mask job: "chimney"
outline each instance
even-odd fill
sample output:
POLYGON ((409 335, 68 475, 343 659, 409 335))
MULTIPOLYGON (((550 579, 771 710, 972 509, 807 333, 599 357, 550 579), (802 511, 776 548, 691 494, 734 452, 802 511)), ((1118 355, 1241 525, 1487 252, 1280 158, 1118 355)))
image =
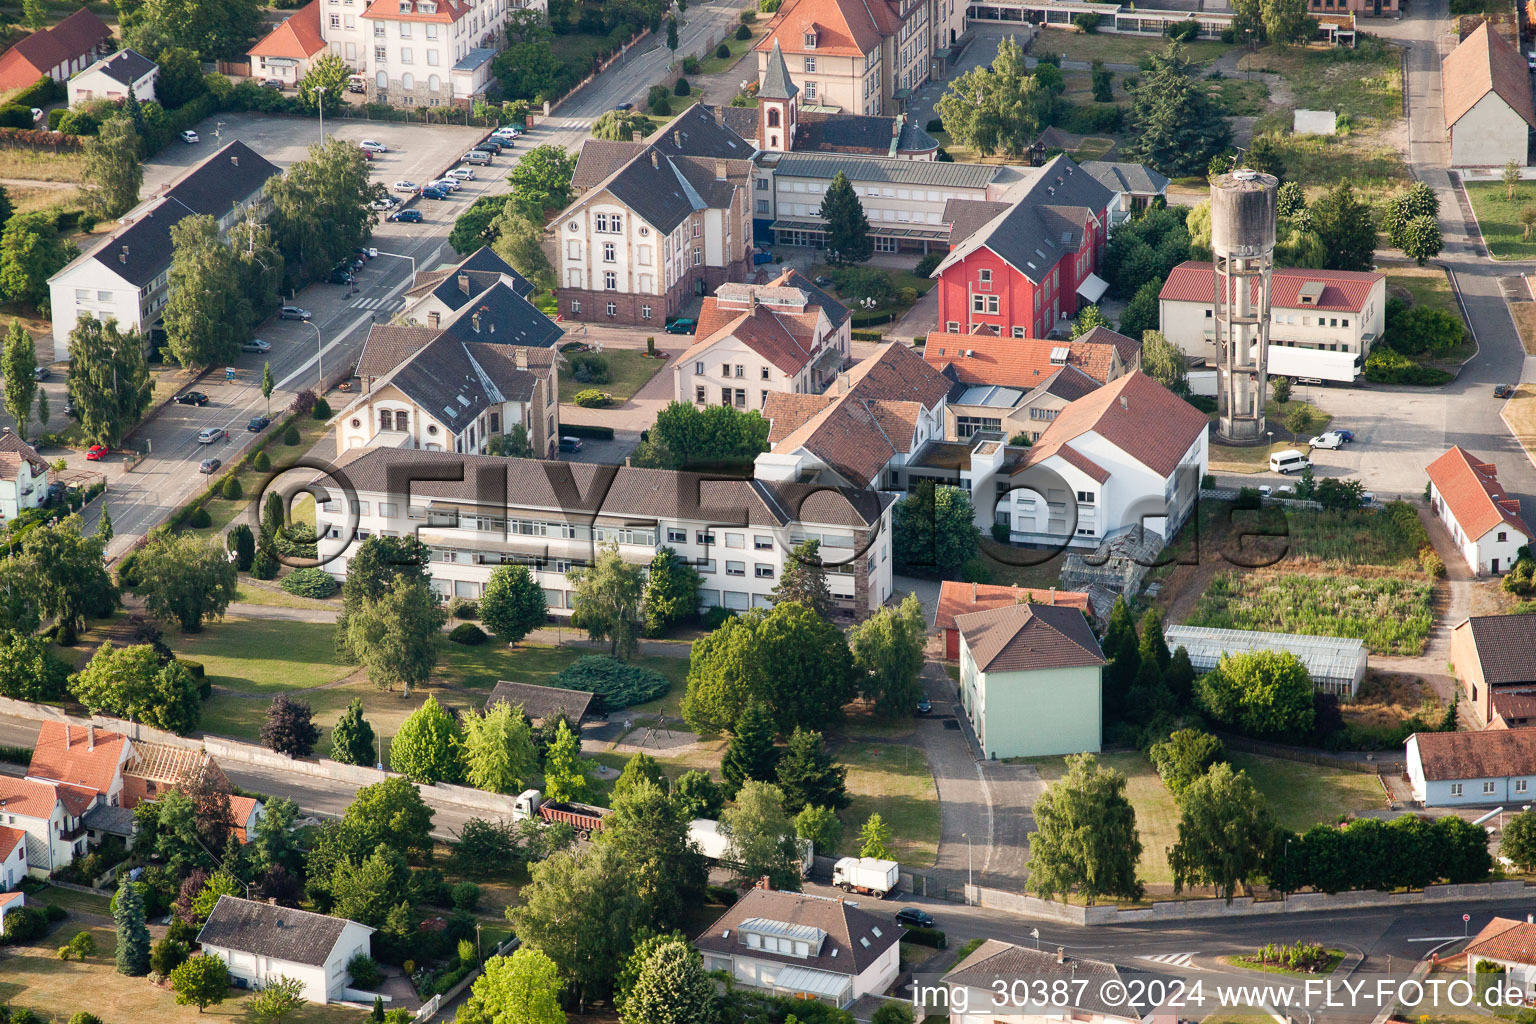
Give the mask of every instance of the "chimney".
POLYGON ((1056 587, 1053 585, 1050 589, 1048 603, 1051 605, 1055 605, 1056 587))
POLYGON ((458 287, 465 296, 470 296, 470 279, 467 272, 460 272, 457 277, 458 287))
POLYGON ((230 159, 232 166, 238 166, 238 156, 234 154, 231 154, 230 159))
POLYGON ((681 132, 674 130, 673 137, 674 146, 679 149, 682 149, 681 132))
POLYGON ((471 314, 472 329, 476 333, 480 333, 480 316, 478 312, 471 314))
POLYGON ((723 126, 725 122, 723 111, 724 109, 724 104, 717 104, 713 112, 715 124, 723 126))
POLYGON ((977 583, 973 581, 972 588, 972 602, 975 603, 978 598, 978 588, 977 583))
POLYGON ((1059 964, 1065 964, 1064 947, 1058 946, 1056 957, 1056 962, 1059 964))
POLYGON ((659 167, 659 160, 658 153, 653 149, 650 154, 652 166, 655 168, 659 167))
POLYGON ((66 743, 66 751, 71 744, 71 731, 70 724, 67 720, 64 724, 66 743))
POLYGON ((632 132, 631 142, 638 144, 642 142, 642 135, 638 130, 632 132))
POLYGON ((1128 397, 1122 394, 1119 400, 1122 409, 1128 411, 1129 409, 1129 404, 1128 397))
POLYGON ((725 181, 727 178, 726 162, 723 160, 715 160, 715 175, 717 181, 725 181))
POLYGON ((95 727, 93 722, 92 724, 88 725, 88 750, 94 750, 95 742, 95 727))
POLYGON ((756 886, 756 888, 767 891, 772 891, 772 889, 769 876, 763 874, 760 878, 756 886))
POLYGON ((517 370, 526 371, 528 368, 528 353, 526 348, 520 347, 515 350, 515 365, 517 370))
POLYGON ((838 394, 844 394, 851 390, 851 381, 850 374, 846 372, 840 372, 838 375, 838 394))

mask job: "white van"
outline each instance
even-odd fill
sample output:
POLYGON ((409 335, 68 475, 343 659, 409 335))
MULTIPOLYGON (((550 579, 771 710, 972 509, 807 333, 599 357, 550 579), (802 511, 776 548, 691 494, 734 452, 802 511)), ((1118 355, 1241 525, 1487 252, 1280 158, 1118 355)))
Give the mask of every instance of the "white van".
POLYGON ((1293 449, 1288 449, 1271 454, 1269 461, 1269 471, 1285 474, 1302 471, 1312 467, 1312 463, 1300 451, 1293 449))

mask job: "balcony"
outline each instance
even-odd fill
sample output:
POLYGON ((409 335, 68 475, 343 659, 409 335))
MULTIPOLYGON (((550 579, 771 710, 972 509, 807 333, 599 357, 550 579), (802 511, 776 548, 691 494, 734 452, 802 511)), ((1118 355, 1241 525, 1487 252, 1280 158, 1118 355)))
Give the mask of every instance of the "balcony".
POLYGON ((76 824, 71 828, 61 831, 57 837, 62 841, 71 842, 87 834, 87 829, 82 820, 77 819, 76 824))

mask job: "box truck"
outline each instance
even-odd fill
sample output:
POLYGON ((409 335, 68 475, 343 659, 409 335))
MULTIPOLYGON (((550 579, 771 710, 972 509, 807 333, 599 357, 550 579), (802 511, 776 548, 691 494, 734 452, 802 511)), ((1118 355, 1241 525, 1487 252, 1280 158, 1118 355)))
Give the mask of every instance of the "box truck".
POLYGON ((872 858, 842 857, 835 862, 833 874, 833 885, 845 891, 871 895, 883 899, 899 886, 900 866, 895 861, 872 858))
MULTIPOLYGON (((718 863, 724 860, 728 849, 729 836, 720 829, 720 823, 714 820, 698 818, 690 821, 689 836, 707 860, 718 863)), ((813 867, 814 853, 812 844, 809 840, 798 839, 801 856, 801 878, 809 878, 813 867)))

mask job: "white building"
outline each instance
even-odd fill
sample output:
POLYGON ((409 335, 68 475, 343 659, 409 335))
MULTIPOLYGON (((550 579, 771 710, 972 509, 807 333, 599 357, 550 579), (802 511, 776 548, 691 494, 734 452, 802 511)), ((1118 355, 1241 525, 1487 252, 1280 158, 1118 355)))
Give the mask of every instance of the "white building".
POLYGON ((47 877, 52 871, 65 866, 86 852, 86 830, 81 818, 99 798, 97 791, 77 786, 0 776, 0 824, 25 832, 27 836, 26 861, 30 872, 39 877, 47 877))
POLYGON ((1518 728, 1475 732, 1437 732, 1412 734, 1405 743, 1406 767, 1414 798, 1426 807, 1517 804, 1529 803, 1536 788, 1536 729, 1518 728))
POLYGON ((1511 161, 1522 167, 1527 163, 1529 129, 1536 127, 1536 110, 1533 105, 1526 59, 1484 21, 1443 59, 1441 66, 1445 128, 1450 144, 1451 165, 1455 167, 1501 167, 1511 161))
POLYGON ((7 522, 15 518, 20 511, 41 506, 48 495, 50 465, 38 455, 32 447, 7 428, 0 435, 0 522, 7 522))
POLYGON ((308 73, 312 61, 327 50, 321 30, 322 9, 328 0, 312 0, 278 25, 248 51, 253 75, 263 80, 274 79, 287 88, 296 88, 298 82, 308 73))
POLYGON ((866 912, 843 900, 772 890, 760 884, 745 895, 693 941, 708 971, 726 971, 737 986, 800 999, 814 999, 842 1008, 867 995, 883 995, 899 974, 900 926, 866 912))
POLYGON ((1514 565, 1520 547, 1530 544, 1533 534, 1521 515, 1519 498, 1509 495, 1499 483, 1494 465, 1480 461, 1457 445, 1428 465, 1430 509, 1443 522, 1470 569, 1475 573, 1501 573, 1514 565))
POLYGON ((1479 979, 1478 964, 1488 961, 1498 965, 1505 973, 1499 985, 1514 988, 1528 997, 1536 992, 1536 923, 1495 916, 1465 948, 1466 968, 1469 983, 1477 990, 1479 979))
POLYGON ((126 225, 100 241, 49 278, 55 359, 68 359, 69 335, 80 318, 88 316, 101 321, 116 320, 122 330, 136 329, 146 338, 159 325, 161 312, 167 300, 172 251, 170 228, 189 214, 212 215, 223 232, 244 219, 246 209, 255 205, 260 212, 268 209, 267 181, 282 171, 241 142, 233 140, 194 168, 161 196, 141 206, 122 218, 126 225))
MULTIPOLYGON (((1269 375, 1351 383, 1361 373, 1371 348, 1381 339, 1385 317, 1385 275, 1378 273, 1275 267, 1272 276, 1272 300, 1268 368, 1269 375)), ((1159 294, 1162 333, 1188 356, 1203 357, 1210 366, 1222 361, 1213 319, 1214 275, 1212 263, 1187 261, 1172 270, 1159 294)))
POLYGON ((153 100, 160 71, 155 63, 131 49, 123 49, 91 65, 67 82, 67 96, 71 107, 96 99, 106 99, 116 102, 124 101, 131 92, 141 103, 153 100))
MULTIPOLYGON (((0 825, 0 893, 5 893, 15 889, 28 874, 27 845, 27 833, 21 829, 10 826, 0 825)), ((0 903, 0 915, 4 910, 3 903, 0 903)))
POLYGON ((1170 650, 1185 649, 1195 671, 1200 674, 1215 670, 1224 656, 1264 651, 1292 654, 1305 666, 1316 690, 1348 698, 1356 694, 1367 669, 1368 657, 1364 642, 1359 639, 1179 625, 1165 626, 1164 637, 1170 650))
POLYGON ((354 921, 222 895, 197 937, 204 955, 216 956, 225 961, 234 980, 256 988, 283 975, 303 982, 302 996, 310 1002, 321 1003, 366 997, 366 993, 350 992, 347 964, 355 955, 370 955, 372 928, 354 921))
POLYGON ((833 596, 838 606, 861 618, 882 605, 892 592, 890 495, 794 482, 710 479, 707 475, 586 463, 566 463, 378 447, 351 449, 339 463, 356 495, 351 512, 336 498, 317 494, 320 555, 327 570, 342 578, 353 547, 371 536, 416 536, 431 548, 430 584, 440 595, 477 598, 497 564, 529 564, 552 612, 566 615, 573 606, 568 571, 591 563, 598 545, 613 541, 626 561, 645 566, 664 545, 690 561, 702 575, 701 604, 736 609, 767 607, 792 547, 808 539, 820 540, 833 596), (426 476, 458 475, 458 480, 427 480, 426 476))
POLYGON ((770 394, 820 394, 836 378, 849 354, 851 316, 848 310, 793 269, 786 269, 778 278, 764 285, 724 284, 703 301, 695 333, 696 342, 673 363, 675 400, 700 405, 721 404, 762 410, 770 394))

